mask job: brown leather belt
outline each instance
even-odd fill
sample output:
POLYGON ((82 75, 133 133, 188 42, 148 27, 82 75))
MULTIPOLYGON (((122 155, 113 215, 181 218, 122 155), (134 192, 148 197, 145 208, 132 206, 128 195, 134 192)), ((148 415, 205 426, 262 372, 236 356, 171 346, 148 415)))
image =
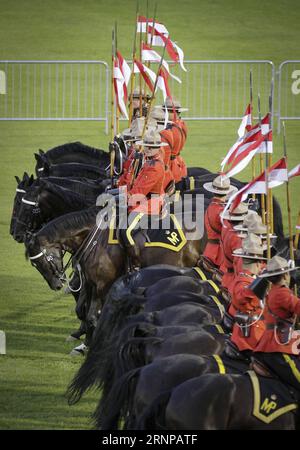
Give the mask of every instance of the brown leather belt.
POLYGON ((220 239, 208 239, 207 242, 210 243, 215 244, 219 244, 220 243, 220 239))

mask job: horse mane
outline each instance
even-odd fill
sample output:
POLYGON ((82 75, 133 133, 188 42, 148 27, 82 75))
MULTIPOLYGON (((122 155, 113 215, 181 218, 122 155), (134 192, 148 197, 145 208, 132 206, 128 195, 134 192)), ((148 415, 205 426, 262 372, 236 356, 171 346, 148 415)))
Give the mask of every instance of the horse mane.
POLYGON ((103 149, 99 149, 89 146, 78 141, 74 142, 72 142, 57 146, 47 151, 46 154, 47 156, 55 158, 60 156, 61 154, 65 154, 68 152, 72 153, 77 151, 85 152, 95 158, 101 159, 104 155, 108 157, 108 152, 104 151, 103 149))
POLYGON ((66 214, 55 219, 46 224, 36 235, 36 237, 46 237, 49 241, 53 242, 59 237, 61 237, 66 234, 68 235, 72 232, 77 229, 84 228, 90 224, 96 223, 96 215, 99 209, 100 208, 95 207, 91 207, 82 211, 79 211, 66 214))
POLYGON ((39 193, 43 192, 43 190, 47 190, 51 192, 53 194, 59 197, 64 201, 72 205, 72 204, 80 202, 81 205, 83 201, 86 205, 86 202, 87 204, 86 197, 80 194, 65 187, 51 183, 52 182, 44 181, 42 178, 39 184, 39 193))

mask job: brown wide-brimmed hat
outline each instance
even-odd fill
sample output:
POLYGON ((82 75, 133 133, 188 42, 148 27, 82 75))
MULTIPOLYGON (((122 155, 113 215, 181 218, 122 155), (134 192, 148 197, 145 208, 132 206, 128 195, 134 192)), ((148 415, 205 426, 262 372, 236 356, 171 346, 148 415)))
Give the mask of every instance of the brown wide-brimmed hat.
POLYGON ((222 215, 222 219, 225 219, 231 221, 243 221, 244 217, 247 215, 248 211, 248 206, 247 204, 242 202, 232 211, 226 210, 222 215))
MULTIPOLYGON (((247 236, 248 233, 252 233, 257 235, 262 239, 266 239, 267 237, 267 226, 262 223, 262 219, 261 218, 258 214, 253 211, 249 210, 247 215, 244 220, 242 225, 238 225, 234 227, 235 230, 240 231, 239 237, 243 237, 247 236)), ((277 235, 271 234, 270 233, 270 238, 275 238, 276 236, 277 235)))
POLYGON ((291 260, 289 261, 277 255, 276 255, 267 263, 267 267, 266 270, 262 272, 259 276, 261 278, 265 278, 272 277, 278 275, 279 275, 293 271, 299 268, 294 266, 294 262, 291 260))
MULTIPOLYGON (((144 127, 145 121, 145 117, 140 117, 133 120, 130 128, 123 130, 122 134, 124 141, 128 142, 132 142, 141 139, 144 127)), ((147 123, 146 130, 154 130, 157 128, 157 124, 155 120, 153 119, 149 119, 147 123)))
POLYGON ((188 111, 188 108, 182 108, 179 100, 173 98, 167 97, 165 103, 159 106, 155 107, 156 108, 160 108, 164 110, 166 109, 171 112, 172 112, 175 110, 177 112, 183 112, 188 111))
POLYGON ((147 147, 153 147, 157 148, 165 146, 169 145, 168 144, 161 141, 161 137, 158 131, 156 130, 150 130, 148 131, 147 131, 143 139, 144 140, 137 141, 135 145, 139 145, 147 147))
POLYGON ((237 188, 231 185, 230 182, 230 178, 229 178, 225 175, 218 175, 212 182, 208 182, 203 185, 204 189, 210 192, 225 196, 237 190, 237 188))
POLYGON ((235 250, 234 251, 232 255, 235 257, 239 257, 247 259, 260 260, 264 260, 268 259, 264 257, 264 249, 262 244, 262 240, 256 235, 252 233, 250 233, 243 241, 242 246, 243 247, 235 250))
POLYGON ((165 110, 164 110, 161 108, 153 108, 150 113, 150 118, 156 121, 157 123, 157 127, 158 131, 162 131, 165 127, 165 124, 168 123, 174 123, 168 119, 166 120, 166 115, 165 110))
MULTIPOLYGON (((139 99, 140 97, 140 95, 143 99, 147 99, 147 100, 151 98, 152 97, 148 94, 145 94, 144 90, 142 88, 140 92, 140 89, 135 88, 133 91, 132 96, 133 99, 139 99)), ((129 97, 130 99, 130 96, 129 97)))

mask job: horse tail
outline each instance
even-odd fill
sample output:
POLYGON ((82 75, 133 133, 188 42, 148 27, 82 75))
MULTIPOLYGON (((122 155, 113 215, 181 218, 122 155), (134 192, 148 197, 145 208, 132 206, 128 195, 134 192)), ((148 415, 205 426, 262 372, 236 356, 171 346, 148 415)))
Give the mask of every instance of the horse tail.
POLYGON ((108 342, 113 338, 115 332, 120 330, 129 316, 136 314, 140 311, 141 307, 140 305, 145 301, 145 297, 127 294, 112 304, 106 303, 98 320, 97 326, 94 333, 91 348, 99 350, 105 347, 108 342))
POLYGON ((274 198, 273 196, 273 205, 274 225, 274 232, 278 237, 279 239, 284 238, 283 220, 281 208, 279 203, 275 196, 274 198))
POLYGON ((88 391, 91 387, 95 385, 98 378, 98 372, 97 374, 98 364, 98 356, 94 351, 89 350, 86 358, 82 365, 77 372, 67 388, 66 395, 69 405, 72 405, 78 402, 86 391, 88 391))
POLYGON ((168 390, 159 395, 149 406, 145 411, 139 418, 136 423, 134 429, 139 430, 167 430, 166 426, 165 413, 167 406, 171 396, 172 391, 168 390))
POLYGON ((141 368, 136 368, 125 374, 114 384, 109 394, 105 399, 102 397, 93 416, 97 428, 99 428, 103 430, 118 429, 119 420, 121 415, 125 418, 132 410, 132 405, 137 383, 141 368))
POLYGON ((153 344, 162 342, 162 339, 156 337, 157 332, 157 328, 151 324, 143 323, 138 323, 126 328, 122 334, 120 340, 123 344, 119 347, 119 351, 117 355, 117 359, 115 364, 116 370, 119 376, 137 367, 145 366, 145 348, 147 344, 153 344))

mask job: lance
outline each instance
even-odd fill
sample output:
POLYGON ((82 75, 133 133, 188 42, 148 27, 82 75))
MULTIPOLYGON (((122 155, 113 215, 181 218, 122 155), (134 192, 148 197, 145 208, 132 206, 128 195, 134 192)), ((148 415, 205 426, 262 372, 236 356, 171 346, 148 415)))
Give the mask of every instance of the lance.
MULTIPOLYGON (((271 86, 269 98, 269 114, 270 130, 272 130, 272 112, 273 94, 273 90, 274 82, 273 77, 271 81, 271 86)), ((270 194, 269 198, 270 204, 270 212, 271 228, 271 232, 274 233, 274 222, 273 203, 273 196, 271 191, 270 194)), ((272 164, 272 153, 268 153, 268 160, 269 168, 272 164)))
POLYGON ((297 224, 296 228, 296 232, 295 237, 294 246, 297 251, 299 242, 300 226, 300 212, 299 210, 297 224))
MULTIPOLYGON (((166 46, 167 41, 164 46, 163 51, 161 58, 156 75, 156 77, 151 98, 150 97, 149 105, 142 132, 141 140, 143 140, 147 126, 149 119, 152 106, 154 98, 155 98, 155 93, 159 76, 163 61, 166 47, 166 46)), ((135 160, 133 174, 130 187, 132 187, 133 184, 137 174, 138 162, 139 161, 135 160)), ((144 152, 143 144, 140 148, 139 152, 142 153, 144 152)))
MULTIPOLYGON (((286 184, 286 188, 287 208, 288 219, 289 239, 290 259, 294 260, 293 235, 292 232, 291 207, 291 201, 289 185, 289 181, 288 178, 285 184, 286 184)), ((287 155, 286 136, 285 123, 284 120, 282 124, 283 128, 283 140, 284 154, 287 170, 288 168, 288 159, 287 155)))
MULTIPOLYGON (((119 134, 119 118, 120 112, 118 107, 116 107, 116 133, 119 134)), ((117 22, 115 22, 115 58, 117 55, 117 48, 118 50, 117 41, 117 22)))
MULTIPOLYGON (((115 30, 113 27, 112 32, 112 68, 111 89, 111 142, 112 144, 114 139, 115 133, 115 119, 114 115, 115 111, 115 101, 114 80, 114 65, 116 52, 115 41, 115 30)), ((115 151, 111 145, 110 152, 110 168, 111 186, 113 186, 113 177, 114 169, 115 155, 115 151)))
MULTIPOLYGON (((253 94, 253 90, 252 77, 252 71, 250 68, 250 111, 252 115, 253 94)), ((254 180, 256 175, 256 157, 254 154, 254 157, 252 159, 252 180, 254 180)), ((252 195, 253 200, 255 200, 256 196, 254 192, 252 195)))
MULTIPOLYGON (((261 200, 262 218, 263 224, 266 224, 266 212, 265 199, 265 195, 263 194, 261 194, 261 200)), ((260 97, 260 94, 258 94, 258 114, 260 129, 261 129, 262 120, 261 117, 260 97)), ((263 158, 263 154, 261 152, 260 155, 260 172, 262 173, 264 170, 263 158)))
POLYGON ((129 122, 128 124, 130 128, 130 126, 132 121, 133 109, 133 93, 135 81, 134 62, 134 61, 136 57, 136 43, 137 27, 139 14, 138 9, 139 11, 139 1, 137 0, 136 11, 136 16, 134 32, 133 44, 132 57, 132 70, 130 83, 130 87, 131 91, 130 94, 129 115, 129 122))
POLYGON ((269 167, 268 163, 267 146, 267 140, 265 140, 266 154, 266 159, 265 180, 266 184, 267 204, 266 215, 267 235, 267 259, 269 260, 271 257, 271 247, 270 238, 271 230, 270 209, 270 203, 269 198, 270 198, 269 177, 269 167))
MULTIPOLYGON (((139 109, 140 117, 142 117, 143 108, 142 83, 142 76, 140 72, 139 77, 139 109)), ((140 22, 139 45, 139 60, 142 61, 142 22, 140 22)))

